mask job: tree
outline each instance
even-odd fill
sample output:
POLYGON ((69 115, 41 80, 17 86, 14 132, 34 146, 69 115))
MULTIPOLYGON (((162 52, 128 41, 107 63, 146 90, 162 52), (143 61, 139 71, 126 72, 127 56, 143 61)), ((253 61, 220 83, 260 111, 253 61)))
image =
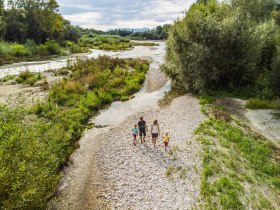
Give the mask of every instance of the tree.
POLYGON ((65 40, 69 40, 75 42, 79 41, 78 40, 81 36, 81 32, 79 28, 80 27, 76 27, 70 24, 70 22, 66 20, 64 20, 63 29, 64 27, 63 33, 63 37, 65 40))
MULTIPOLYGON (((258 0, 233 0, 229 2, 209 1, 205 4, 200 2, 191 6, 184 19, 176 21, 170 30, 167 45, 166 63, 161 68, 174 80, 188 90, 195 92, 205 92, 219 88, 232 88, 249 85, 261 89, 269 89, 273 76, 268 75, 275 75, 274 78, 279 78, 279 53, 278 51, 280 43, 279 36, 279 28, 271 17, 271 13, 274 11, 275 1, 269 0, 260 1, 258 0)), ((275 94, 279 88, 275 79, 273 81, 275 94)), ((269 97, 268 93, 265 97, 269 97)))
POLYGON ((4 0, 0 0, 0 38, 3 38, 5 26, 6 25, 5 20, 6 22, 4 15, 4 0))
POLYGON ((8 0, 7 21, 7 31, 5 35, 5 39, 12 41, 22 41, 27 38, 35 40, 38 44, 44 42, 48 39, 55 39, 57 40, 63 37, 63 20, 62 16, 58 12, 58 3, 54 0, 16 0, 8 0))

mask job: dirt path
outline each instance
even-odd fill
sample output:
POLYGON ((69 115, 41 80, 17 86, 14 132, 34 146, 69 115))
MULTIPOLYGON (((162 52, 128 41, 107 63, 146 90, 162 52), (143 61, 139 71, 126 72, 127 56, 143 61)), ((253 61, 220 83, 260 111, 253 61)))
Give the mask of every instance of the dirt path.
POLYGON ((80 141, 81 148, 73 155, 71 167, 68 167, 65 172, 64 184, 60 187, 61 194, 60 201, 54 208, 59 209, 102 209, 106 208, 129 209, 189 209, 195 206, 199 197, 199 188, 200 178, 198 173, 201 161, 199 155, 200 145, 191 137, 195 129, 204 118, 200 111, 199 105, 196 99, 190 95, 186 95, 175 99, 170 106, 162 109, 157 107, 151 108, 130 117, 126 120, 118 125, 100 129, 90 129, 80 141), (159 120, 162 132, 169 131, 171 138, 171 147, 174 154, 165 153, 160 139, 157 146, 154 150, 149 137, 147 145, 141 145, 133 146, 130 131, 133 124, 137 123, 139 116, 145 116, 149 125, 153 118, 159 120), (171 172, 169 176, 165 173, 171 172))

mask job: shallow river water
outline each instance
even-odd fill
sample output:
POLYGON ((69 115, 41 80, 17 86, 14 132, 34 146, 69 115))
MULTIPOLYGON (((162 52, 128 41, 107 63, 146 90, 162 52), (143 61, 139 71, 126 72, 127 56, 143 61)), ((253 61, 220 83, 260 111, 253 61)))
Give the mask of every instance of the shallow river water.
POLYGON ((133 49, 129 51, 123 51, 115 52, 99 50, 92 50, 92 52, 88 54, 81 54, 58 58, 52 60, 36 62, 25 62, 8 65, 0 67, 0 78, 9 75, 14 75, 18 74, 22 71, 28 70, 34 72, 41 72, 64 67, 69 64, 69 59, 72 63, 78 57, 96 58, 101 55, 107 55, 112 57, 127 58, 140 58, 150 60, 150 68, 145 80, 143 88, 137 93, 133 99, 123 102, 120 101, 112 103, 108 108, 100 112, 100 113, 96 118, 91 120, 97 125, 111 125, 119 123, 130 115, 145 109, 147 107, 157 106, 158 101, 170 90, 170 83, 159 71, 159 66, 164 62, 165 48, 165 42, 156 42, 160 45, 151 47, 143 46, 137 46, 133 49))

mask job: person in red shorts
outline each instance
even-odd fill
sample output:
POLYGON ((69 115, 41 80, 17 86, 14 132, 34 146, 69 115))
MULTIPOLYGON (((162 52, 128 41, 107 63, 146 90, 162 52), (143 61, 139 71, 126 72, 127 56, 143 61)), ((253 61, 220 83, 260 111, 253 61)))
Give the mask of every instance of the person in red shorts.
POLYGON ((136 146, 137 140, 136 142, 136 138, 138 134, 138 132, 137 125, 135 125, 133 129, 132 127, 132 133, 134 142, 134 146, 136 146))

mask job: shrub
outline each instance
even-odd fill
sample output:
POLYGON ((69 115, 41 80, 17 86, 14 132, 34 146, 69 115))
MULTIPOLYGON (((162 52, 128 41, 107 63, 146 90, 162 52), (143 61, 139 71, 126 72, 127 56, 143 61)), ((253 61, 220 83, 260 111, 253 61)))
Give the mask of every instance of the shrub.
POLYGON ((71 93, 84 94, 86 91, 86 89, 82 83, 78 81, 64 81, 63 83, 63 87, 67 93, 71 93))
POLYGON ((5 42, 0 42, 0 55, 3 56, 9 54, 13 53, 12 52, 12 50, 11 45, 5 42))
POLYGON ((26 48, 29 49, 30 52, 34 55, 36 55, 38 51, 37 46, 37 45, 34 40, 30 39, 27 39, 25 45, 26 48))
POLYGON ((49 55, 48 47, 46 45, 40 44, 37 48, 37 54, 40 56, 45 56, 49 55))
POLYGON ((12 53, 13 55, 17 57, 19 57, 30 56, 31 54, 31 53, 24 45, 18 44, 13 44, 11 45, 12 53))
POLYGON ((41 73, 35 73, 28 71, 24 71, 20 72, 20 73, 18 77, 16 77, 16 81, 21 84, 26 84, 32 86, 38 81, 39 81, 43 78, 42 77, 41 73))
POLYGON ((112 102, 113 100, 113 99, 110 93, 105 92, 104 90, 99 90, 98 89, 97 94, 101 102, 101 104, 107 104, 112 102))
POLYGON ((56 41, 52 40, 50 40, 45 43, 45 44, 49 54, 52 55, 60 55, 61 53, 61 49, 59 45, 56 41))

